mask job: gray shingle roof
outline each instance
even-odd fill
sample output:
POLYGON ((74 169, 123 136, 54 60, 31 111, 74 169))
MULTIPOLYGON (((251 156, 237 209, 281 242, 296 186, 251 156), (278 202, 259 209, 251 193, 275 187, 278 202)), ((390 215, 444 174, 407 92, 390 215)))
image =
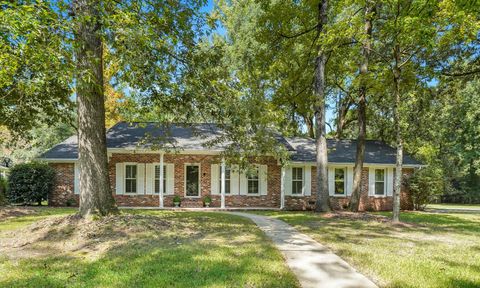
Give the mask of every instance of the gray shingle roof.
MULTIPOLYGON (((160 144, 166 147, 177 148, 188 150, 221 150, 224 144, 210 142, 223 135, 221 130, 216 124, 172 124, 168 126, 160 126, 156 123, 134 123, 120 122, 107 131, 107 148, 148 148, 160 144)), ((292 153, 292 160, 302 162, 315 162, 315 143, 313 139, 296 137, 288 138, 277 135, 278 141, 292 153)), ((332 163, 355 163, 356 140, 336 140, 330 139, 327 141, 328 147, 328 160, 332 163)), ((366 140, 366 148, 365 163, 386 164, 395 164, 396 150, 383 142, 366 140)), ((77 136, 73 136, 55 146, 40 157, 46 160, 51 159, 78 159, 78 153, 77 136)), ((404 164, 411 165, 422 165, 410 156, 404 155, 404 164)))
MULTIPOLYGON (((373 140, 367 140, 365 147, 365 163, 376 164, 395 164, 396 160, 396 149, 381 141, 373 140)), ((328 161, 331 163, 354 163, 356 154, 356 140, 341 140, 327 139, 328 157, 328 161)), ((292 155, 292 161, 307 162, 316 162, 315 141, 309 138, 304 138, 296 137, 294 138, 285 138, 295 150, 292 155)), ((408 155, 404 155, 404 164, 409 165, 421 165, 421 163, 408 155)))

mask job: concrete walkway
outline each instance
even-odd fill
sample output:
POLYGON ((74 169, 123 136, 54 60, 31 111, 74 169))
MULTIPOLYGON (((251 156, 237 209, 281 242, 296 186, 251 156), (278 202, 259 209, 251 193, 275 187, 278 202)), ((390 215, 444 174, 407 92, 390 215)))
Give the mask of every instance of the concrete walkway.
POLYGON ((236 212, 229 213, 249 218, 254 221, 259 228, 265 232, 267 236, 271 238, 277 247, 283 254, 290 269, 295 273, 303 288, 313 287, 354 288, 377 287, 374 283, 363 275, 355 271, 349 264, 326 248, 308 236, 299 232, 291 226, 280 220, 269 217, 246 213, 236 212))

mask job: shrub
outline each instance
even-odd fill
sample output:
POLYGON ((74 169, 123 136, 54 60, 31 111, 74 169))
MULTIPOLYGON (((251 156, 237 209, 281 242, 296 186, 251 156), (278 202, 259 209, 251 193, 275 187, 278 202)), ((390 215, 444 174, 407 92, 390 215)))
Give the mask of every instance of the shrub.
POLYGON ((7 200, 6 196, 7 192, 7 180, 4 178, 0 176, 0 206, 3 206, 7 204, 7 200))
POLYGON ((53 169, 46 164, 34 162, 32 163, 15 165, 10 171, 10 175, 8 179, 9 189, 8 197, 11 202, 16 203, 38 203, 40 206, 42 201, 47 199, 49 192, 53 189, 55 173, 53 169))
POLYGON ((443 192, 443 176, 441 171, 439 168, 431 167, 427 167, 415 171, 413 175, 407 181, 409 185, 413 203, 415 210, 423 210, 425 206, 437 197, 443 192))
POLYGON ((76 200, 74 198, 70 198, 66 200, 66 206, 68 207, 75 206, 76 204, 76 200))
POLYGON ((205 196, 203 200, 204 203, 209 204, 212 202, 212 198, 209 196, 205 196))
POLYGON ((177 195, 175 195, 173 199, 173 202, 176 203, 180 203, 181 202, 181 198, 177 195))

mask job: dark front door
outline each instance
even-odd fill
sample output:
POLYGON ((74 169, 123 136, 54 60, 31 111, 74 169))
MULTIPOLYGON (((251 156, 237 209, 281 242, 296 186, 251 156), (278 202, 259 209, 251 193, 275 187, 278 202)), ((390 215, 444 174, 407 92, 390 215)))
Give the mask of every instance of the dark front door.
POLYGON ((199 166, 197 165, 187 165, 186 168, 186 196, 192 197, 196 197, 200 196, 200 181, 199 166))

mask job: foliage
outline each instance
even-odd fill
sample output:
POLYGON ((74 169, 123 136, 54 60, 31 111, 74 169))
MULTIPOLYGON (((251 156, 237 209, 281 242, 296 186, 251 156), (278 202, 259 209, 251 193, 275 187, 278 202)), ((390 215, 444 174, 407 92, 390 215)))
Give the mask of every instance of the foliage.
POLYGON ((176 194, 173 198, 173 202, 176 203, 180 203, 181 202, 181 198, 177 195, 176 194))
POLYGON ((8 196, 10 201, 14 203, 38 203, 40 206, 42 201, 47 200, 49 194, 52 190, 54 186, 55 172, 53 168, 43 163, 34 162, 30 163, 20 164, 14 166, 10 171, 10 174, 8 180, 9 189, 8 196))
POLYGON ((438 168, 434 167, 427 167, 415 171, 413 175, 407 180, 412 198, 415 210, 424 210, 427 204, 432 202, 439 195, 443 192, 443 177, 442 170, 438 168))
POLYGON ((206 204, 210 204, 212 202, 212 198, 211 197, 207 195, 207 197, 206 195, 203 199, 203 202, 206 204))
POLYGON ((0 176, 0 206, 6 205, 7 203, 7 193, 8 183, 7 179, 4 178, 0 176))

